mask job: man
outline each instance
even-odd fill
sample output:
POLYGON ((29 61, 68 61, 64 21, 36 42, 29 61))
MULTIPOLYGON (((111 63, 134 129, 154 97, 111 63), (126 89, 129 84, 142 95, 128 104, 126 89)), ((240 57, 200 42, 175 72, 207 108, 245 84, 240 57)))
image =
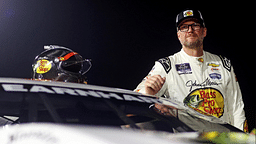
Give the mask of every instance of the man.
POLYGON ((233 67, 231 65, 230 60, 224 57, 212 54, 203 50, 203 41, 207 33, 207 29, 200 11, 192 9, 186 9, 177 15, 176 21, 177 31, 177 35, 182 47, 181 51, 168 57, 160 59, 156 62, 153 68, 148 75, 137 87, 135 90, 141 93, 158 96, 163 96, 178 102, 181 102, 193 109, 205 115, 211 115, 219 118, 242 130, 244 129, 244 125, 246 122, 245 114, 243 109, 244 105, 240 88, 235 75, 233 67))

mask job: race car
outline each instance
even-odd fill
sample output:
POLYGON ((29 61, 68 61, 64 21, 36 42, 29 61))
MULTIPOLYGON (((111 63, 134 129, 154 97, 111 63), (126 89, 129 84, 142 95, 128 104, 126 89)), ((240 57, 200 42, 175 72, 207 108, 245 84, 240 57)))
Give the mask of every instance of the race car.
MULTIPOLYGON (((108 130, 117 134, 129 135, 127 133, 147 133, 168 136, 168 141, 177 134, 183 134, 176 142, 194 142, 198 139, 199 135, 205 132, 216 132, 223 133, 234 132, 243 133, 242 131, 213 116, 206 116, 195 111, 189 107, 168 99, 145 95, 132 91, 128 90, 84 84, 67 82, 56 82, 42 81, 14 78, 0 78, 0 125, 4 129, 0 130, 1 138, 4 139, 1 143, 7 144, 14 143, 15 136, 18 136, 16 139, 25 143, 25 140, 49 138, 49 136, 33 136, 33 134, 39 132, 42 127, 47 127, 49 132, 62 133, 58 130, 66 130, 71 132, 78 129, 79 133, 83 133, 80 129, 84 129, 87 135, 89 131, 93 131, 96 136, 98 131, 104 130, 106 134, 108 130), (18 134, 27 132, 29 127, 32 136, 25 136, 21 139, 18 134), (185 140, 184 137, 190 137, 185 140)), ((145 137, 141 137, 142 141, 137 143, 144 143, 145 137)), ((115 138, 111 136, 107 138, 113 138, 112 144, 115 138)), ((129 138, 131 137, 124 137, 124 141, 129 138)), ((59 139, 66 138, 64 135, 59 139)))

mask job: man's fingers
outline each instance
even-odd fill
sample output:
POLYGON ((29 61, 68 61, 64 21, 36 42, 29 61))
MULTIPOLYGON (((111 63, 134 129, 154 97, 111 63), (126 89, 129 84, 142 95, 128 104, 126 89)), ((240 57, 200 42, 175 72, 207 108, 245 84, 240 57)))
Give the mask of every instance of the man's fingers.
POLYGON ((160 75, 155 75, 151 77, 153 79, 161 85, 163 85, 165 82, 165 78, 166 80, 165 76, 163 79, 160 75))
POLYGON ((163 78, 159 75, 153 75, 155 76, 151 76, 147 77, 147 78, 146 82, 148 87, 150 87, 154 90, 160 90, 165 82, 165 78, 163 78))
POLYGON ((154 90, 158 90, 159 88, 159 86, 154 80, 148 79, 146 83, 146 85, 154 90))
POLYGON ((165 83, 165 79, 167 78, 163 77, 163 78, 159 75, 157 76, 162 85, 165 83))
POLYGON ((155 90, 157 90, 161 88, 161 84, 157 78, 153 77, 152 77, 148 79, 148 82, 153 86, 151 87, 155 90))
POLYGON ((146 78, 145 85, 146 93, 148 94, 155 95, 162 87, 165 82, 166 78, 163 78, 159 75, 156 75, 152 76, 147 76, 146 78))

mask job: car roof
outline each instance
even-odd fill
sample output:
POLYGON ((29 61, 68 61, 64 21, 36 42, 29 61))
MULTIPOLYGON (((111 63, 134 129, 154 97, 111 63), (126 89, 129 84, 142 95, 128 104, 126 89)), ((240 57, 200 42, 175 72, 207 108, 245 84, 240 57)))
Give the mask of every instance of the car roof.
POLYGON ((99 86, 74 83, 40 81, 15 78, 0 78, 0 124, 16 123, 39 122, 67 123, 89 125, 96 125, 113 126, 125 129, 138 129, 157 130, 171 132, 188 132, 212 130, 227 131, 241 131, 236 128, 224 122, 217 118, 210 116, 205 116, 183 105, 168 99, 158 98, 153 96, 145 95, 129 90, 99 86), (168 110, 167 113, 163 113, 157 106, 160 106, 168 110), (17 119, 12 119, 12 117, 17 117, 17 119))

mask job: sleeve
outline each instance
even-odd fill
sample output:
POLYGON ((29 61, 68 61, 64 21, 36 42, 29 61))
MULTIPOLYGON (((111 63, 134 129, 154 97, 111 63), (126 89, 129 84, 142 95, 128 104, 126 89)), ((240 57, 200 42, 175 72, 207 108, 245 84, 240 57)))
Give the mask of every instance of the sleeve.
POLYGON ((239 84, 236 78, 233 67, 231 67, 230 76, 230 80, 227 85, 227 89, 228 105, 229 116, 231 124, 236 127, 240 129, 240 130, 247 131, 244 129, 244 125, 246 121, 244 109, 244 105, 242 97, 242 94, 240 89, 239 84))
MULTIPOLYGON (((145 81, 147 77, 147 76, 160 75, 162 77, 166 77, 167 75, 167 71, 171 68, 167 69, 166 68, 160 61, 156 61, 155 64, 152 69, 149 73, 142 81, 137 87, 134 91, 141 93, 146 94, 145 89, 145 81)), ((161 89, 155 96, 158 96, 159 97, 163 95, 167 89, 167 79, 166 81, 162 88, 161 89)))

